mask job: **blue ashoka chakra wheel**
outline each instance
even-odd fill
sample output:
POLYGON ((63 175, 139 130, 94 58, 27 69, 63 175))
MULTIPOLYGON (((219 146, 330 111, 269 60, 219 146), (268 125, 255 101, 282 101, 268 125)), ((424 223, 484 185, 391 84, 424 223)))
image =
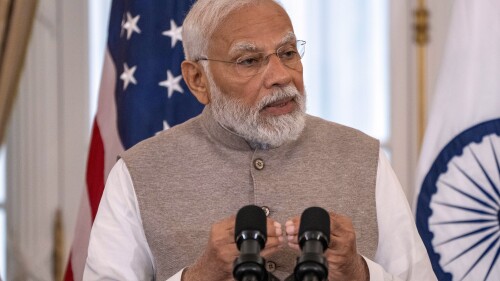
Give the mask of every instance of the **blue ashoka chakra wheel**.
POLYGON ((500 119, 495 119, 477 125, 462 132, 447 144, 437 157, 423 181, 417 201, 416 215, 417 219, 417 227, 428 252, 434 270, 439 280, 445 281, 458 280, 477 281, 481 280, 496 281, 500 280, 500 119))

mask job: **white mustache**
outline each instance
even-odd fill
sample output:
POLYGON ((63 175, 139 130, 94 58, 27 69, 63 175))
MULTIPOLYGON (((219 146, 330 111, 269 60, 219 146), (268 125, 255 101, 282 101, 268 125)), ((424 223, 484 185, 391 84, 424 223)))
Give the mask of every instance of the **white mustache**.
POLYGON ((278 101, 291 98, 292 100, 296 100, 299 96, 300 94, 296 87, 292 85, 288 85, 288 86, 274 90, 271 94, 264 97, 256 106, 256 107, 259 111, 263 109, 267 106, 278 101))

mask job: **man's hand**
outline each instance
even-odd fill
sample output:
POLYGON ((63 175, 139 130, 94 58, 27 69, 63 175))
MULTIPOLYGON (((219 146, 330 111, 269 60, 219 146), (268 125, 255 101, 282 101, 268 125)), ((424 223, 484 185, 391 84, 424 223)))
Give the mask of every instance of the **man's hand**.
MULTIPOLYGON (((182 281, 212 281, 233 280, 232 272, 234 260, 240 255, 234 240, 235 216, 232 216, 212 225, 208 242, 203 253, 192 266, 188 267, 183 273, 182 277, 182 281)), ((279 250, 283 240, 281 226, 280 224, 267 217, 267 241, 264 249, 260 254, 265 257, 268 256, 279 250)))
MULTIPOLYGON (((369 273, 366 263, 362 257, 358 254, 356 246, 356 238, 354 228, 352 222, 348 217, 330 212, 330 243, 325 252, 325 256, 328 262, 329 268, 329 274, 328 279, 337 281, 348 280, 364 281, 369 280, 369 273)), ((298 232, 300 225, 300 215, 287 221, 285 225, 289 246, 294 249, 300 250, 298 242, 298 232)))

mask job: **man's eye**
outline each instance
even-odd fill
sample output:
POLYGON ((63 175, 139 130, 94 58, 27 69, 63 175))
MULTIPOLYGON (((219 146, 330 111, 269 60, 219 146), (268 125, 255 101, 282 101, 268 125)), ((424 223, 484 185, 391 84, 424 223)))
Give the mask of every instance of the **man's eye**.
POLYGON ((255 66, 260 64, 261 58, 256 56, 253 56, 249 57, 243 57, 237 60, 236 63, 241 66, 250 67, 255 66))
POLYGON ((285 50, 279 54, 280 59, 286 59, 284 60, 292 59, 296 58, 298 54, 296 50, 292 49, 287 49, 289 50, 285 50))

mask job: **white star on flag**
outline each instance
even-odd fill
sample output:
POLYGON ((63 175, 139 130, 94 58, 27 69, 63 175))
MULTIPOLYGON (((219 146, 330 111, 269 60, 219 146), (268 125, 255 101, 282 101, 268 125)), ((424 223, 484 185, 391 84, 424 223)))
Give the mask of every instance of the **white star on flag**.
POLYGON ((170 128, 170 127, 167 121, 165 120, 163 120, 163 130, 166 130, 170 128))
POLYGON ((165 119, 164 121, 163 119, 163 130, 155 133, 155 135, 157 135, 166 130, 170 128, 170 126, 165 119))
POLYGON ((171 47, 173 48, 177 42, 178 41, 182 41, 182 26, 178 27, 177 26, 174 20, 170 20, 171 29, 163 32, 162 35, 169 36, 171 39, 171 47))
POLYGON ((141 33, 141 31, 137 25, 138 22, 140 18, 140 15, 138 15, 132 18, 132 16, 128 11, 127 13, 127 20, 122 25, 122 32, 124 28, 126 31, 127 29, 127 40, 129 40, 133 33, 133 32, 140 33, 141 33))
POLYGON ((124 81, 124 91, 127 88, 129 83, 131 83, 135 85, 137 84, 137 82, 134 76, 134 72, 136 71, 137 66, 133 66, 132 68, 129 68, 127 64, 125 62, 123 66, 124 67, 124 71, 123 72, 120 76, 120 79, 124 81))
POLYGON ((120 33, 120 37, 122 37, 125 29, 124 30, 125 21, 126 23, 125 19, 125 15, 124 15, 121 22, 121 28, 122 26, 120 33))
POLYGON ((161 86, 168 88, 168 98, 172 98, 170 97, 172 96, 174 91, 179 91, 177 92, 183 93, 183 90, 181 86, 180 87, 180 82, 182 78, 182 74, 176 77, 175 78, 169 69, 167 72, 167 80, 162 81, 158 84, 161 86))

